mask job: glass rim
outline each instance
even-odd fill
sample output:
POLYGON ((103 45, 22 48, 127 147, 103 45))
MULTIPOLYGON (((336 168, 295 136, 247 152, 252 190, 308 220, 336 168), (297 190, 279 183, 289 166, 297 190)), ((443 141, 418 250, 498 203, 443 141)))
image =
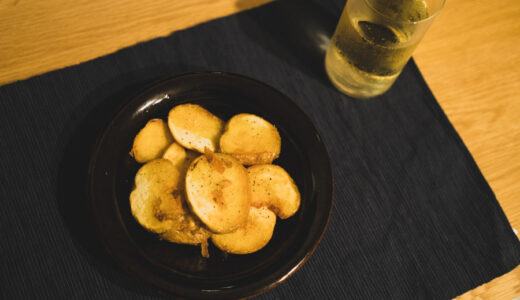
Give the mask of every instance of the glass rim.
MULTIPOLYGON (((370 2, 370 0, 361 0, 364 1, 367 5, 367 6, 377 13, 379 15, 391 21, 392 22, 402 24, 417 24, 425 22, 434 19, 440 12, 444 6, 446 2, 446 0, 441 0, 441 3, 438 9, 432 14, 426 18, 418 21, 402 21, 396 20, 375 8, 370 2)), ((353 0, 349 0, 347 1, 351 1, 353 0)))

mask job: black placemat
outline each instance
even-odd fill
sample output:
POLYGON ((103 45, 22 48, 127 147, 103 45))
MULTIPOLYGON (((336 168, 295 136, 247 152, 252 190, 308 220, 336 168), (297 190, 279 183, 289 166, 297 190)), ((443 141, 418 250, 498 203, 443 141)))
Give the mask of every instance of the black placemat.
POLYGON ((153 291, 136 283, 112 265, 110 260, 98 246, 89 218, 83 187, 85 180, 84 169, 96 135, 122 104, 148 84, 170 75, 199 70, 219 70, 240 73, 266 82, 288 95, 312 118, 327 145, 333 162, 335 181, 335 205, 328 230, 315 254, 306 265, 285 283, 258 298, 264 299, 429 298, 451 298, 509 271, 520 263, 520 246, 492 192, 467 150, 430 92, 413 62, 409 63, 391 90, 383 96, 369 100, 355 100, 341 94, 330 85, 323 72, 323 44, 331 34, 345 1, 323 3, 316 1, 283 1, 201 25, 163 38, 140 44, 99 59, 12 84, 0 87, 0 189, 2 206, 0 210, 0 292, 3 299, 73 299, 77 298, 116 299, 162 298, 153 291))

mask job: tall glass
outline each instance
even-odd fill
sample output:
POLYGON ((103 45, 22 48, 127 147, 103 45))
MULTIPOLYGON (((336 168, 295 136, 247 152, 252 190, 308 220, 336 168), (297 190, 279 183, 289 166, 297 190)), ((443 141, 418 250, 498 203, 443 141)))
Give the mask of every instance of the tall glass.
POLYGON ((389 89, 400 73, 435 17, 444 5, 445 0, 348 0, 327 51, 325 62, 326 71, 333 84, 342 92, 356 98, 367 98, 379 95, 389 89))

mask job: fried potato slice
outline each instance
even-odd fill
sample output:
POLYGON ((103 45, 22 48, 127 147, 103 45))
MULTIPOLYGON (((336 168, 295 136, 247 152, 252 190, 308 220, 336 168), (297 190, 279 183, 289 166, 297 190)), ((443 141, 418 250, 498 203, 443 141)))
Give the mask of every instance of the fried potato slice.
POLYGON ((243 113, 234 116, 228 121, 219 142, 222 153, 227 153, 235 157, 241 163, 246 165, 265 164, 269 164, 279 156, 281 148, 281 138, 278 131, 275 126, 257 115, 243 113))
POLYGON ((185 164, 184 175, 191 164, 197 157, 201 156, 201 153, 191 150, 186 150, 186 162, 185 164))
POLYGON ((183 165, 184 165, 186 157, 186 150, 181 146, 177 143, 175 142, 168 146, 168 147, 164 152, 162 156, 162 158, 169 160, 178 170, 181 170, 183 165))
POLYGON ((267 207, 274 211, 282 220, 290 217, 296 213, 300 205, 300 194, 298 188, 288 173, 280 166, 269 164, 252 166, 247 169, 248 173, 249 181, 251 192, 251 206, 258 207, 267 207))
POLYGON ((147 163, 141 167, 137 173, 135 180, 136 185, 130 196, 130 201, 132 213, 138 222, 145 228, 152 232, 161 234, 162 238, 174 243, 195 245, 202 244, 202 254, 208 257, 207 246, 207 241, 211 234, 192 214, 188 208, 183 193, 179 192, 180 172, 169 160, 163 159, 158 159, 147 163))
POLYGON ((217 151, 218 142, 224 126, 224 122, 213 114, 198 105, 190 104, 182 104, 171 109, 168 116, 168 125, 174 138, 179 144, 188 149, 192 149, 204 154, 204 149, 207 148, 213 151, 217 151))
POLYGON ((138 163, 145 163, 154 159, 160 158, 163 154, 166 148, 174 141, 166 123, 160 119, 150 119, 147 123, 134 138, 133 146, 130 153, 138 163))
MULTIPOLYGON (((174 142, 167 148, 162 157, 171 161, 180 173, 182 179, 184 177, 189 166, 194 159, 200 155, 199 153, 190 150, 186 150, 181 146, 177 143, 174 142)), ((181 180, 182 186, 183 191, 184 189, 184 180, 181 180)))
POLYGON ((207 240, 211 236, 211 232, 204 227, 191 213, 190 211, 186 209, 184 214, 174 220, 174 225, 168 230, 165 233, 161 234, 161 238, 174 243, 182 244, 197 245, 201 244, 201 253, 203 257, 209 257, 208 246, 207 240))
POLYGON ((192 210, 199 219, 212 231, 216 233, 225 233, 230 232, 240 227, 245 223, 249 211, 250 201, 250 193, 248 182, 247 171, 238 161, 229 155, 213 153, 208 150, 208 154, 198 157, 190 166, 187 172, 185 181, 187 200, 192 210))
POLYGON ((171 228, 161 235, 161 237, 167 240, 175 243, 196 245, 200 244, 205 241, 210 237, 211 233, 188 211, 173 222, 175 223, 171 228))
POLYGON ((179 171, 175 168, 171 162, 165 159, 157 159, 149 162, 142 166, 138 171, 135 178, 135 187, 130 196, 130 203, 131 211, 135 219, 145 228, 150 231, 157 233, 162 233, 168 230, 174 224, 172 220, 178 217, 184 213, 181 200, 179 195, 175 196, 173 192, 178 187, 180 178, 179 171))
POLYGON ((270 240, 273 234, 276 221, 276 214, 266 207, 257 208, 255 207, 250 207, 249 214, 245 225, 230 233, 222 234, 215 234, 211 237, 214 244, 220 249, 226 252, 234 254, 247 254, 255 252, 263 248, 270 240))

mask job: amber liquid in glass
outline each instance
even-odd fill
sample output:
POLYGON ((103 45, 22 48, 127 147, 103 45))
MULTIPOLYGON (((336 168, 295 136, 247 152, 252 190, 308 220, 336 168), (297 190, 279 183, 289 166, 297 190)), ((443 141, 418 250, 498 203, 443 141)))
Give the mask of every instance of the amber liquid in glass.
MULTIPOLYGON (((387 90, 395 80, 415 49, 420 40, 410 43, 409 38, 411 34, 404 25, 393 27, 351 17, 348 9, 345 9, 341 17, 327 52, 325 66, 330 79, 338 89, 352 96, 363 98, 379 94, 387 90)), ((418 15, 421 19, 425 15, 418 15)))

